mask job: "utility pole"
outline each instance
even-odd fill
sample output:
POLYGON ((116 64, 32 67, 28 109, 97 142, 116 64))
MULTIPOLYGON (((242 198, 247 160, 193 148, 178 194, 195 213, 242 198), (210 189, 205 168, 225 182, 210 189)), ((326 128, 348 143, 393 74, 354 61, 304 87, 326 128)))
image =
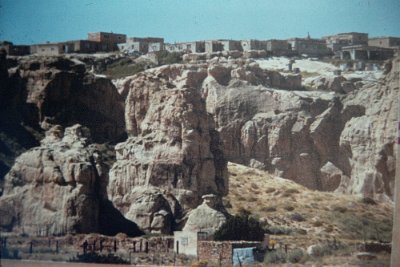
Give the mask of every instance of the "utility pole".
MULTIPOLYGON (((398 118, 397 125, 397 137, 395 147, 396 145, 396 162, 395 179, 394 202, 393 229, 391 256, 391 267, 396 267, 400 266, 400 206, 400 94, 398 94, 397 111, 398 118)), ((400 64, 398 60, 394 60, 392 68, 395 68, 397 75, 400 75, 400 64)), ((399 82, 400 87, 400 77, 396 77, 399 82)))

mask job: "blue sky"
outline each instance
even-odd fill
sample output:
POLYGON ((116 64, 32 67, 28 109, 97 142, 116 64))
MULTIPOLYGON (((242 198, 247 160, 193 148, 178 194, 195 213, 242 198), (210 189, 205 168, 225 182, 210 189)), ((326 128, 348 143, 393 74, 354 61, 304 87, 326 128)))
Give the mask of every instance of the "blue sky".
POLYGON ((9 40, 19 44, 26 44, 79 39, 86 39, 87 32, 104 31, 110 31, 127 34, 129 36, 162 36, 169 42, 222 38, 237 39, 262 39, 299 37, 306 36, 309 31, 312 38, 342 32, 355 31, 366 32, 373 36, 400 36, 400 0, 212 0, 0 0, 0 40, 9 40))

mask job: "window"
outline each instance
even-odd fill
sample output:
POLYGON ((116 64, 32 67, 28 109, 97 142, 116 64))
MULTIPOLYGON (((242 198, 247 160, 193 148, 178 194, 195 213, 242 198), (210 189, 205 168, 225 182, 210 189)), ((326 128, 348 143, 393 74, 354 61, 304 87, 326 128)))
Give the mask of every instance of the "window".
POLYGON ((51 51, 54 51, 54 49, 55 48, 51 47, 51 51))

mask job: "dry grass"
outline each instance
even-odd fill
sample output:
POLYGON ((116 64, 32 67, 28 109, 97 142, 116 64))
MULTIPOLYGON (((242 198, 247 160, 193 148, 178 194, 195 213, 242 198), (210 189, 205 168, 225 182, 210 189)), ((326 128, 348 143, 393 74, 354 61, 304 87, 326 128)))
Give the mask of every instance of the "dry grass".
POLYGON ((336 239, 350 246, 354 245, 363 241, 364 235, 369 240, 381 239, 388 242, 391 236, 392 218, 392 203, 374 202, 355 196, 310 190, 289 180, 276 177, 265 172, 237 164, 229 163, 228 167, 230 175, 230 193, 226 198, 230 204, 229 212, 235 214, 247 210, 260 219, 267 229, 272 229, 279 234, 276 238, 279 243, 305 249, 310 245, 319 243, 323 241, 336 239))

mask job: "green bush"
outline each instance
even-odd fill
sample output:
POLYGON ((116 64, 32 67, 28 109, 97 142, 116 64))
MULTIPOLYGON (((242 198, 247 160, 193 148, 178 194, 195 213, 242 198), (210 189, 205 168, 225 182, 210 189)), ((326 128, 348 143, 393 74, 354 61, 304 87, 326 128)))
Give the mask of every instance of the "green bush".
POLYGON ((322 257, 327 255, 331 255, 332 253, 332 248, 330 246, 326 245, 318 245, 313 248, 313 257, 322 257))
POLYGON ((277 211, 277 208, 274 206, 269 206, 268 207, 264 207, 260 210, 262 211, 267 212, 273 212, 277 211))
POLYGON ((271 226, 266 230, 266 234, 267 233, 275 235, 289 235, 291 234, 293 230, 290 228, 282 226, 271 226))
POLYGON ((299 249, 295 249, 290 251, 289 250, 287 258, 289 262, 293 263, 297 263, 301 261, 305 255, 303 251, 304 250, 299 249))
POLYGON ((267 251, 267 252, 264 259, 264 263, 270 264, 271 263, 285 263, 286 261, 286 256, 284 252, 280 251, 267 251))
POLYGON ((232 240, 262 241, 264 237, 264 231, 259 221, 252 217, 247 214, 240 214, 242 215, 237 215, 233 217, 229 217, 225 223, 216 231, 214 235, 214 239, 219 241, 232 240))
POLYGON ((167 51, 163 50, 164 51, 160 51, 156 52, 156 58, 159 66, 160 65, 165 65, 178 63, 182 62, 182 56, 180 53, 172 52, 171 53, 167 51))
POLYGON ((294 221, 301 222, 305 221, 306 219, 303 217, 304 216, 298 213, 294 213, 290 215, 290 219, 294 221))

